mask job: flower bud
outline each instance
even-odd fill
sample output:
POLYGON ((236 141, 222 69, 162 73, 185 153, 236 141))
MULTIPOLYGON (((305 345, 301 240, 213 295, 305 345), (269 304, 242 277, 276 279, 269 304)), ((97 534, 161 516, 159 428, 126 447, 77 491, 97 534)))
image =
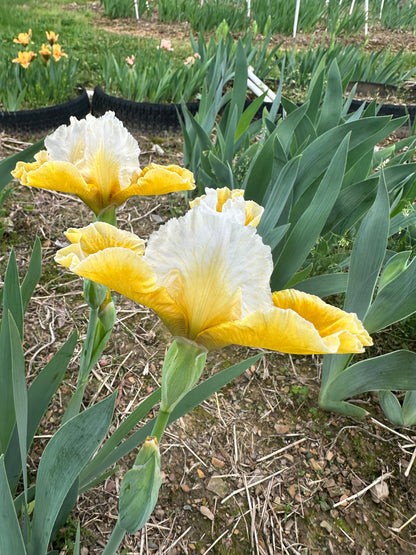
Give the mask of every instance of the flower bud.
POLYGON ((207 349, 190 340, 183 337, 177 337, 171 345, 165 357, 162 373, 161 411, 170 413, 179 401, 189 392, 199 379, 205 365, 207 354, 207 349))
POLYGON ((108 294, 106 300, 109 296, 109 302, 105 302, 101 305, 99 310, 98 317, 100 321, 105 332, 112 330, 116 319, 116 312, 113 300, 112 301, 110 290, 108 290, 108 294))
POLYGON ((378 282, 378 286, 379 290, 380 290, 393 280, 407 268, 409 257, 412 251, 405 251, 394 254, 389 260, 385 266, 381 274, 378 282))
POLYGON ((133 468, 128 471, 122 480, 119 499, 119 518, 120 524, 128 533, 132 534, 141 529, 147 522, 156 504, 162 480, 160 472, 160 457, 158 443, 156 437, 148 437, 142 446, 136 458, 133 468))
POLYGON ((107 297, 108 289, 106 286, 96 283, 86 278, 84 281, 83 293, 84 291, 84 297, 90 308, 94 309, 98 309, 103 304, 107 297))

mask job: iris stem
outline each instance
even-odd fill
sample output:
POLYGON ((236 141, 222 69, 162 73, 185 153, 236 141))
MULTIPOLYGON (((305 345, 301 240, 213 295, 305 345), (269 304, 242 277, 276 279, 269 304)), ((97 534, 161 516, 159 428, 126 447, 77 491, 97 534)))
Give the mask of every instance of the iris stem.
POLYGON ((119 520, 117 522, 113 530, 109 540, 102 554, 103 555, 115 555, 126 533, 125 529, 121 527, 119 520))
POLYGON ((98 317, 99 309, 91 308, 90 313, 86 337, 80 357, 80 364, 78 380, 76 389, 70 400, 62 421, 63 424, 70 419, 78 414, 80 409, 83 397, 88 380, 88 377, 91 370, 91 361, 93 354, 96 332, 99 320, 98 317))
POLYGON ((167 412, 162 410, 160 410, 156 419, 151 435, 157 438, 158 442, 160 443, 161 438, 167 425, 171 412, 167 412))

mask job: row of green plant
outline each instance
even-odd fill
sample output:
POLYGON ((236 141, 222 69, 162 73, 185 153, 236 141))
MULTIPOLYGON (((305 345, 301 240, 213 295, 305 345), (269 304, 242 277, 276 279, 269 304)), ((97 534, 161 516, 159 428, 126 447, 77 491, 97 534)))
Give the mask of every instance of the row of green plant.
MULTIPOLYGON (((160 21, 188 21, 194 30, 209 31, 217 27, 224 18, 233 31, 243 31, 255 20, 262 34, 270 14, 276 14, 272 23, 272 32, 291 35, 293 31, 296 3, 286 0, 253 0, 250 4, 250 12, 246 0, 207 0, 191 2, 183 0, 139 0, 138 5, 138 17, 151 16, 156 11, 160 21)), ((358 0, 353 4, 336 0, 314 0, 300 3, 297 29, 306 32, 312 32, 318 27, 326 27, 333 38, 341 33, 350 35, 363 31, 365 21, 364 0, 358 0)), ((405 2, 394 0, 381 4, 381 0, 377 0, 369 5, 368 23, 370 27, 379 24, 383 27, 393 29, 403 29, 414 31, 416 27, 416 8, 413 2, 405 2)), ((111 18, 136 17, 136 12, 132 0, 102 0, 101 3, 107 16, 111 18)))
MULTIPOLYGON (((218 71, 218 66, 222 65, 225 73, 231 77, 234 70, 236 45, 235 41, 228 29, 228 25, 223 21, 207 44, 201 32, 196 40, 191 36, 192 54, 178 64, 173 57, 173 48, 169 40, 162 40, 161 43, 151 42, 144 52, 137 52, 124 59, 109 52, 103 60, 102 71, 105 91, 131 100, 154 102, 186 102, 194 100, 199 97, 204 80, 218 71)), ((270 48, 270 33, 261 41, 255 41, 253 30, 249 30, 242 39, 245 53, 256 74, 262 78, 269 76, 277 63, 277 46, 270 48)))
POLYGON ((349 45, 345 46, 338 42, 332 42, 328 48, 323 42, 316 46, 312 43, 306 50, 297 50, 291 49, 284 52, 279 50, 275 53, 280 65, 285 57, 285 81, 301 87, 308 87, 311 77, 323 59, 327 69, 334 60, 336 60, 342 79, 348 77, 349 81, 354 83, 359 81, 390 85, 399 87, 414 75, 416 69, 407 67, 403 49, 394 54, 389 47, 365 54, 364 48, 360 46, 349 45))
MULTIPOLYGON (((207 44, 202 40, 191 37, 189 42, 175 43, 169 51, 160 47, 168 38, 160 42, 110 34, 98 28, 92 28, 88 17, 84 22, 77 13, 65 19, 56 17, 52 9, 50 18, 56 30, 70 47, 47 58, 41 53, 45 40, 46 19, 38 21, 36 15, 29 25, 33 25, 30 41, 24 48, 12 41, 18 34, 15 29, 22 29, 21 24, 13 28, 13 21, 4 13, 3 32, 0 36, 1 47, 4 54, 0 62, 0 102, 4 110, 12 110, 41 107, 62 102, 74 96, 77 85, 93 88, 97 84, 101 84, 106 91, 135 101, 176 102, 197 97, 201 89, 204 73, 217 55, 225 57, 227 66, 233 71, 236 45, 230 31, 230 24, 222 20, 216 31, 216 40, 211 39, 207 44)), ((402 52, 392 54, 388 49, 367 55, 362 48, 342 45, 333 41, 328 49, 322 44, 316 47, 312 44, 307 50, 285 50, 271 44, 274 18, 269 15, 262 26, 265 38, 258 41, 259 26, 255 21, 244 34, 242 39, 249 62, 260 78, 280 78, 278 67, 286 57, 285 87, 302 89, 306 87, 311 74, 324 57, 328 66, 336 57, 342 77, 350 74, 351 81, 360 80, 399 85, 414 74, 414 61, 402 52)), ((0 6, 0 17, 4 8, 0 6)), ((21 19, 25 21, 25 10, 21 19)))
MULTIPOLYGON (((211 73, 219 63, 225 64, 225 71, 229 76, 234 71, 236 43, 228 28, 224 20, 207 44, 201 32, 196 40, 191 35, 192 54, 179 63, 173 55, 174 49, 169 40, 147 42, 125 58, 108 51, 101 61, 102 86, 108 94, 120 95, 127 99, 140 102, 187 102, 198 98, 206 75, 211 73)), ((367 56, 361 48, 333 43, 330 48, 310 46, 306 51, 282 51, 278 45, 270 47, 271 31, 262 41, 255 41, 255 29, 251 28, 241 39, 248 62, 256 75, 262 79, 280 76, 278 68, 286 58, 284 85, 287 91, 291 86, 304 90, 319 64, 329 67, 334 59, 338 62, 341 75, 351 81, 367 81, 398 86, 413 74, 413 69, 405 71, 402 51, 393 56, 389 50, 379 51, 367 56)), ((39 64, 35 67, 24 68, 17 64, 8 70, 13 74, 3 81, 5 85, 3 105, 10 110, 17 109, 26 97, 36 100, 35 107, 66 100, 72 93, 72 84, 77 64, 71 58, 57 66, 52 62, 48 65, 39 64), (18 84, 18 96, 14 95, 13 76, 18 84)))
MULTIPOLYGON (((184 135, 184 163, 195 173, 199 190, 227 186, 244 189, 246 197, 264 206, 265 212, 259 226, 259 232, 272 249, 274 265, 271 281, 273 289, 293 287, 323 297, 334 295, 342 296, 345 310, 356 312, 370 333, 376 333, 416 313, 415 245, 411 239, 404 248, 400 239, 404 229, 414 229, 416 214, 413 207, 416 192, 415 135, 382 148, 374 148, 407 121, 405 117, 393 120, 388 116, 378 116, 376 103, 349 113, 353 92, 345 99, 343 95, 347 82, 343 81, 335 59, 327 70, 323 59, 313 75, 306 100, 300 107, 281 95, 281 88, 273 103, 260 120, 253 119, 262 98, 244 110, 247 67, 243 49, 240 43, 237 54, 234 88, 223 96, 221 92, 227 76, 217 75, 217 81, 205 84, 198 113, 193 117, 186 109, 182 127, 184 135), (318 246, 323 243, 326 252, 324 261, 318 246), (282 107, 287 117, 278 116, 282 107)), ((416 353, 398 350, 352 364, 351 355, 325 355, 320 398, 321 408, 361 417, 366 411, 346 400, 369 390, 380 390, 380 403, 393 423, 416 425, 415 380, 416 353), (409 390, 402 406, 391 391, 409 390)))

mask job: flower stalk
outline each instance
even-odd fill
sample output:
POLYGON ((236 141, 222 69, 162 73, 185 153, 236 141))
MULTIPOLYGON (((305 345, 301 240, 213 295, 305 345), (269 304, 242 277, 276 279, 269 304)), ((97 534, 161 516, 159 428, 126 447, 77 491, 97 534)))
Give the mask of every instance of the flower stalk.
POLYGON ((85 390, 91 370, 101 355, 108 342, 115 322, 116 314, 113 301, 109 289, 106 287, 86 279, 84 282, 84 296, 90 308, 89 318, 86 338, 81 351, 78 379, 76 389, 70 400, 66 411, 63 418, 64 423, 79 413, 85 390))

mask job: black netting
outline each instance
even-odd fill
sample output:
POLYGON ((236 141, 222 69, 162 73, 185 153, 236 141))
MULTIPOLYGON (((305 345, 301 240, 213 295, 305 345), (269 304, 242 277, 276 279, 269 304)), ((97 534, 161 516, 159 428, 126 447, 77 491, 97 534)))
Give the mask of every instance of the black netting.
POLYGON ((24 110, 12 112, 0 111, 0 131, 24 133, 30 133, 47 132, 54 129, 63 124, 68 124, 71 116, 74 116, 80 119, 86 116, 91 110, 89 98, 85 88, 82 93, 77 97, 65 103, 49 107, 32 110, 24 110))
MULTIPOLYGON (((413 124, 416 114, 416 104, 400 105, 384 103, 379 108, 377 115, 383 116, 387 115, 391 115, 396 118, 404 116, 409 115, 410 121, 413 124)), ((354 99, 351 104, 349 112, 353 112, 357 110, 362 104, 364 101, 366 108, 369 104, 369 102, 361 100, 354 99)))
MULTIPOLYGON (((92 113, 96 116, 100 116, 110 110, 114 112, 117 118, 121 120, 128 129, 135 132, 140 131, 146 132, 153 131, 160 131, 172 129, 179 129, 180 125, 178 117, 178 111, 182 116, 182 109, 180 104, 158 104, 143 102, 136 102, 113 96, 107 95, 98 84, 94 90, 94 94, 92 100, 92 113)), ((192 114, 196 113, 199 107, 199 102, 186 103, 187 108, 192 114)))

